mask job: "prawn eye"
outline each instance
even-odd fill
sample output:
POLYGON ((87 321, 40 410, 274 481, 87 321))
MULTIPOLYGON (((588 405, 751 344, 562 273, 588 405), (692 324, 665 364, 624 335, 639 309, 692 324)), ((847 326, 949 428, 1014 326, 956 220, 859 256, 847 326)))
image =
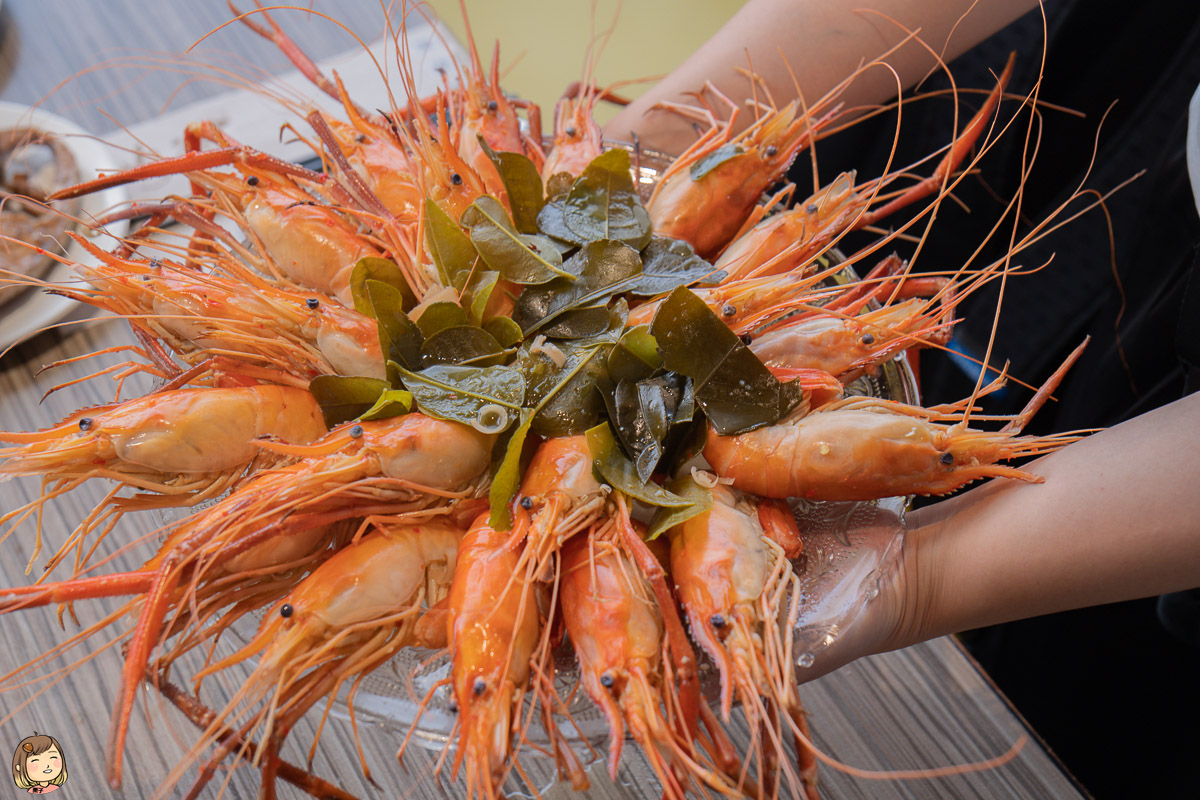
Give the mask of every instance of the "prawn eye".
POLYGON ((864 345, 872 345, 875 341, 875 337, 869 333, 862 336, 861 341, 864 345))
POLYGON ((364 432, 363 426, 356 424, 350 429, 349 434, 351 438, 356 439, 361 438, 364 432))
POLYGON ((573 127, 567 127, 565 130, 566 135, 569 137, 575 137, 577 130, 573 127))
POLYGON ((259 185, 259 177, 251 175, 246 180, 247 184, 252 187, 259 185))
POLYGON ((316 310, 319 306, 319 299, 315 298, 307 298, 306 301, 306 306, 312 310, 316 310))
POLYGON ((490 112, 496 112, 498 109, 498 103, 494 100, 490 100, 487 105, 487 110, 490 112))
POLYGON ((731 304, 725 304, 722 308, 722 312, 724 316, 729 317, 736 315, 736 308, 731 304))
POLYGON ((611 673, 607 672, 600 675, 599 682, 606 688, 611 688, 614 684, 615 680, 611 673))
POLYGON ((450 177, 451 183, 456 186, 462 184, 462 177, 457 173, 452 173, 450 177))
POLYGON ((459 707, 457 702, 455 699, 451 698, 448 703, 448 710, 453 713, 457 713, 459 711, 459 707))
POLYGON ((293 605, 284 603, 280 609, 280 616, 285 619, 289 618, 293 615, 294 611, 293 605))
POLYGON ((94 420, 89 417, 84 417, 79 420, 78 424, 80 431, 87 431, 93 426, 94 420))
POLYGON ((533 501, 531 497, 526 496, 521 498, 520 503, 521 507, 526 510, 532 509, 533 505, 533 501))
POLYGON ((723 616, 719 614, 715 614, 710 618, 710 622, 713 627, 719 629, 725 626, 726 622, 723 616))
POLYGON ((816 204, 811 204, 805 208, 806 212, 810 214, 815 214, 819 209, 816 204))
POLYGON ((767 157, 774 157, 778 152, 778 148, 774 145, 768 145, 765 149, 765 153, 767 157))
POLYGON ((741 342, 745 345, 750 345, 753 340, 753 336, 749 333, 745 333, 740 336, 741 342))
POLYGON ((944 452, 940 457, 940 462, 944 465, 949 466, 953 465, 954 461, 954 456, 949 452, 944 452))
POLYGON ((481 695, 486 690, 487 686, 486 681, 481 677, 477 677, 474 682, 472 688, 473 693, 477 696, 481 695))
POLYGON ((355 141, 358 143, 364 143, 367 141, 367 137, 363 134, 360 133, 355 136, 355 141))

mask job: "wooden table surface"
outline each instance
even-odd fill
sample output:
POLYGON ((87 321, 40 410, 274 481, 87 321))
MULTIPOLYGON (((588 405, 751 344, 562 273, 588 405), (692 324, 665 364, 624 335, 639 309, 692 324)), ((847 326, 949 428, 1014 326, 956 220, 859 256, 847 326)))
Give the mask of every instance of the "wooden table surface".
MULTIPOLYGON (((106 67, 104 62, 153 51, 169 59, 230 17, 223 4, 209 0, 148 3, 131 0, 4 0, 0 13, 0 100, 37 103, 97 133, 143 120, 227 89, 211 83, 190 83, 177 71, 106 67)), ((801 688, 819 747, 842 761, 867 769, 917 769, 974 762, 1006 751, 1028 729, 954 641, 944 639, 854 664, 801 688)), ((104 753, 110 711, 119 681, 120 656, 106 631, 35 672, 39 676, 63 668, 60 682, 13 687, 0 695, 0 744, 11 746, 36 730, 61 740, 71 775, 60 798, 151 797, 184 755, 196 732, 181 716, 155 696, 146 695, 130 722, 124 788, 112 791, 105 780, 104 753)), ((15 347, 0 363, 0 430, 26 430, 44 427, 80 407, 110 400, 113 386, 99 378, 39 399, 52 385, 88 371, 77 365, 37 375, 41 365, 130 342, 128 328, 119 321, 101 321, 44 333, 15 347)), ((1015 759, 999 768, 939 779, 868 781, 821 767, 824 798, 1069 798, 1083 795, 1035 738, 1015 759)), ((381 798, 440 798, 461 796, 460 786, 431 777, 436 754, 411 749, 403 772, 395 758, 397 734, 364 724, 360 736, 375 785, 361 777, 350 725, 336 717, 326 724, 314 764, 315 771, 359 796, 381 798)), ((0 672, 8 672, 78 631, 70 619, 61 630, 51 609, 0 616, 0 672)), ((201 53, 247 73, 253 66, 274 74, 291 67, 277 51, 249 32, 233 25, 208 41, 201 53)), ((658 798, 646 761, 629 746, 618 785, 609 783, 601 766, 590 769, 594 786, 587 796, 599 798, 658 798)), ((49 505, 45 513, 46 548, 53 549, 107 489, 89 484, 49 505)), ((323 58, 354 46, 348 35, 320 19, 288 18, 289 33, 314 57, 323 58)), ((381 29, 381 7, 372 0, 335 4, 318 0, 314 6, 331 12, 366 40, 376 39, 381 29)), ((31 526, 24 526, 4 542, 0 563, 2 585, 23 585, 32 579, 22 573, 34 546, 31 526)), ((228 798, 255 795, 257 771, 244 767, 220 773, 203 796, 215 797, 225 779, 228 798)), ((0 484, 0 502, 5 511, 36 497, 38 481, 21 479, 0 484)), ((160 520, 149 517, 124 519, 109 543, 109 551, 151 532, 160 520)), ((293 733, 285 756, 301 764, 320 717, 315 711, 293 733)), ((120 604, 107 601, 78 604, 81 624, 97 621, 120 604)), ((115 559, 107 569, 135 569, 154 546, 153 541, 115 559)), ((544 761, 531 757, 526 768, 540 789, 550 782, 544 761)), ((219 703, 237 676, 205 686, 205 700, 219 703)), ((545 796, 567 797, 565 787, 555 786, 545 796)), ((529 794, 514 777, 507 788, 529 794)), ((748 735, 743 724, 734 731, 743 743, 748 735)), ((281 784, 281 796, 303 796, 281 784)))

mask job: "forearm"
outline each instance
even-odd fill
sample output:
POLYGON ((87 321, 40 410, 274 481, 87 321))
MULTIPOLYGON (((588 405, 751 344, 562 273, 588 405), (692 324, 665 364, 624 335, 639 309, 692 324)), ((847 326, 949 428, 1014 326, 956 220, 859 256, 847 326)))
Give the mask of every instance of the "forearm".
MULTIPOLYGON (((907 33, 889 18, 912 30, 920 29, 919 37, 948 61, 1037 5, 1035 0, 979 0, 971 10, 972 0, 876 0, 866 12, 860 0, 750 0, 718 33, 661 82, 622 111, 605 129, 608 137, 628 140, 635 132, 644 146, 672 153, 680 152, 696 138, 691 123, 671 113, 650 110, 660 101, 695 102, 687 93, 699 91, 708 80, 734 100, 751 96, 750 83, 735 70, 752 65, 779 102, 796 96, 797 87, 808 104, 815 102, 865 62, 869 62, 903 40, 907 33)), ((848 108, 881 102, 897 94, 897 76, 880 66, 865 71, 838 99, 848 108)), ((932 54, 918 44, 910 41, 886 59, 907 89, 937 64, 932 54)))
POLYGON ((1046 478, 1043 485, 996 481, 915 513, 903 560, 904 607, 897 630, 882 649, 892 649, 943 634, 1068 609, 1155 595, 1200 585, 1200 394, 1196 394, 1069 446, 1032 464, 1029 470, 1046 478))

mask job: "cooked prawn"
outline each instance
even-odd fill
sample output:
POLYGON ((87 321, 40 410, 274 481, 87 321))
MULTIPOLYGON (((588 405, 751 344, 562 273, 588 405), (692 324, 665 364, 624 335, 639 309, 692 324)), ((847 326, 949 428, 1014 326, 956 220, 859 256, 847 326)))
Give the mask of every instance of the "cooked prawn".
MULTIPOLYGON (((234 719, 238 705, 264 702, 242 729, 244 737, 262 728, 256 762, 262 766, 262 797, 273 797, 279 749, 295 722, 318 701, 337 692, 339 685, 378 666, 408 644, 413 624, 424 602, 436 602, 448 590, 462 528, 449 521, 436 519, 426 522, 381 524, 322 563, 265 616, 257 635, 235 654, 209 665, 195 676, 197 680, 258 655, 254 670, 223 710, 217 713, 185 762, 167 778, 167 785, 174 783, 189 762, 219 736, 234 719)), ((228 742, 207 761, 193 787, 192 796, 210 778, 216 766, 236 742, 228 742)))
POLYGON ((327 373, 383 378, 384 364, 375 321, 326 295, 261 277, 218 248, 212 248, 213 271, 205 272, 175 264, 165 258, 122 258, 99 249, 82 237, 73 237, 97 259, 97 263, 71 266, 96 289, 57 287, 59 293, 128 318, 192 362, 213 353, 253 357, 306 380, 327 373))
POLYGON ((696 761, 687 742, 666 717, 677 709, 679 702, 670 683, 663 680, 664 621, 654 591, 633 562, 622 553, 617 542, 591 533, 571 538, 561 549, 561 609, 563 620, 580 665, 580 680, 587 694, 602 709, 610 728, 608 769, 615 779, 626 725, 648 759, 663 788, 664 797, 682 798, 695 777, 723 791, 728 788, 724 778, 696 761))
MULTIPOLYGON (((786 617, 787 605, 799 603, 796 579, 781 547, 763 531, 758 500, 717 483, 712 489, 712 508, 670 530, 672 575, 694 637, 717 666, 721 676, 721 711, 728 722, 735 692, 752 729, 759 728, 770 741, 759 742, 758 793, 768 795, 784 749, 778 723, 783 712, 798 732, 795 740, 803 789, 809 800, 816 800, 816 760, 806 743, 811 739, 798 695, 795 671, 790 654, 790 631, 782 627, 781 616, 786 617)), ((796 776, 787 770, 789 781, 796 776)))
POLYGON ((170 548, 160 553, 151 570, 141 571, 130 578, 146 594, 135 630, 129 644, 110 737, 110 782, 119 785, 125 732, 135 696, 150 655, 180 586, 199 580, 214 565, 241 554, 282 533, 305 531, 344 519, 375 513, 391 514, 436 505, 447 505, 472 493, 469 484, 488 468, 493 437, 456 422, 440 421, 415 413, 395 418, 340 426, 310 447, 261 441, 259 447, 301 459, 286 467, 262 471, 221 501, 183 521, 173 531, 170 548))
POLYGON ((1035 474, 997 461, 1045 453, 1080 439, 1074 434, 1023 437, 1018 435, 1082 352, 1082 344, 1038 391, 1025 409, 997 433, 967 428, 960 415, 876 398, 847 398, 790 421, 733 436, 720 436, 710 429, 704 455, 720 476, 732 479, 734 487, 762 496, 775 498, 802 497, 825 500, 870 500, 909 494, 934 495, 948 493, 980 478, 999 476, 1037 483, 1044 480, 1035 474), (942 420, 960 420, 952 425, 942 420))
POLYGON ((702 258, 710 259, 717 255, 743 225, 766 189, 783 175, 801 149, 808 145, 823 120, 799 112, 798 102, 794 101, 779 109, 768 111, 738 136, 732 136, 732 123, 739 111, 735 107, 730 121, 716 124, 664 172, 647 206, 655 232, 660 235, 687 240, 702 258))
POLYGON ((448 603, 447 636, 452 648, 451 683, 458 710, 458 751, 453 770, 466 764, 466 797, 499 798, 499 787, 512 765, 512 738, 521 716, 520 710, 530 677, 530 662, 539 646, 541 626, 535 597, 518 569, 519 550, 510 545, 508 534, 489 527, 486 514, 479 517, 460 542, 448 603))

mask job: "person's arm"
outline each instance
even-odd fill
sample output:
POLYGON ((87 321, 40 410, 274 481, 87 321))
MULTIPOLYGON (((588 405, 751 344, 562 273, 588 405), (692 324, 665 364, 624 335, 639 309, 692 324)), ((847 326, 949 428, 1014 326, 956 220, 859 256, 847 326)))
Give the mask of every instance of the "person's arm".
POLYGON ((812 679, 861 656, 908 646, 940 635, 1063 610, 1146 597, 1200 586, 1200 397, 1197 393, 1066 447, 1031 464, 1027 469, 1046 478, 1042 485, 1000 479, 912 513, 899 568, 861 620, 803 676, 812 679))
MULTIPOLYGON (((807 103, 813 103, 865 62, 869 62, 905 38, 905 31, 879 14, 888 16, 912 30, 920 28, 920 37, 949 61, 1035 6, 1037 0, 881 0, 865 4, 858 0, 750 0, 726 25, 673 72, 623 110, 605 128, 605 136, 629 141, 635 133, 644 147, 670 153, 682 152, 696 137, 691 123, 671 113, 650 110, 663 100, 695 103, 687 93, 699 91, 709 80, 733 100, 750 97, 750 83, 735 71, 750 64, 764 79, 778 103, 796 97, 796 87, 788 70, 789 64, 807 103)), ((896 95, 896 76, 881 67, 866 71, 840 98, 847 108, 882 102, 896 95)), ((886 59, 908 89, 937 64, 928 50, 911 41, 886 59)))

